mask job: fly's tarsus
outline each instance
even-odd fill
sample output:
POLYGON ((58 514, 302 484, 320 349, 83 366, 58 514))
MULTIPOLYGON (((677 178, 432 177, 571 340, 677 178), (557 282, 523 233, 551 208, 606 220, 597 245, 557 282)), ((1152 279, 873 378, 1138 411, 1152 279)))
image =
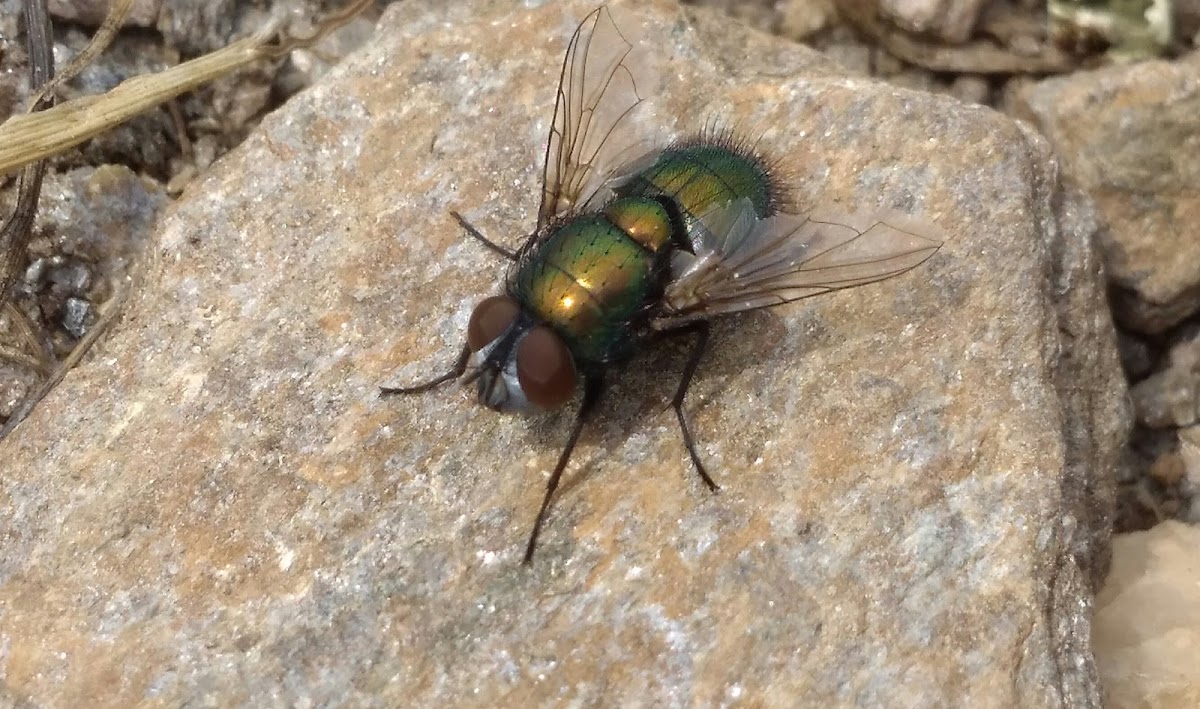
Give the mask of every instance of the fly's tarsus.
POLYGON ((721 489, 711 477, 699 457, 691 431, 682 407, 691 382, 706 349, 709 339, 710 327, 708 321, 695 321, 669 334, 682 335, 695 334, 695 340, 671 406, 676 413, 685 445, 695 469, 711 492, 716 493, 721 489))
POLYGON ((416 394, 431 390, 446 382, 457 379, 464 374, 470 354, 470 347, 465 344, 458 358, 450 371, 426 382, 407 387, 380 387, 380 396, 416 394))
POLYGON ((460 213, 454 210, 450 210, 450 214, 467 233, 489 249, 498 254, 511 261, 515 261, 518 258, 515 252, 500 245, 492 241, 486 237, 463 217, 460 213))
POLYGON ((583 400, 577 414, 570 436, 548 481, 543 499, 530 534, 523 559, 523 564, 527 565, 531 563, 541 529, 547 516, 551 500, 555 492, 585 423, 590 419, 603 391, 603 378, 598 376, 586 379, 583 400))

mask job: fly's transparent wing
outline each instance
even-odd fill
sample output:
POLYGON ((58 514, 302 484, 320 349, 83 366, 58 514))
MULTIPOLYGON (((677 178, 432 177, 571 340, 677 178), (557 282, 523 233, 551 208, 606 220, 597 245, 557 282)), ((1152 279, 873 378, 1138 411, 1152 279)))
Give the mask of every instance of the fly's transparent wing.
POLYGON ((659 130, 653 135, 637 141, 629 141, 629 147, 624 150, 623 154, 639 156, 622 164, 610 171, 605 169, 605 179, 597 184, 594 190, 589 187, 586 194, 590 194, 582 204, 582 211, 598 211, 615 197, 618 189, 627 184, 638 175, 644 172, 656 163, 660 156, 662 146, 668 145, 671 141, 663 130, 659 130))
POLYGON ((930 257, 941 246, 941 232, 928 220, 887 212, 780 214, 761 220, 756 218, 749 200, 742 199, 713 209, 699 219, 703 227, 695 231, 692 254, 677 252, 672 263, 672 277, 664 296, 667 311, 652 324, 659 329, 668 329, 697 319, 777 305, 828 292, 879 281, 909 271, 930 257))
POLYGON ((632 33, 633 22, 624 30, 618 27, 610 10, 603 6, 590 13, 578 27, 570 40, 561 70, 554 117, 549 134, 543 174, 543 191, 539 215, 539 228, 578 205, 583 198, 598 190, 610 172, 637 157, 646 147, 631 127, 635 115, 657 84, 652 57, 645 42, 632 33))

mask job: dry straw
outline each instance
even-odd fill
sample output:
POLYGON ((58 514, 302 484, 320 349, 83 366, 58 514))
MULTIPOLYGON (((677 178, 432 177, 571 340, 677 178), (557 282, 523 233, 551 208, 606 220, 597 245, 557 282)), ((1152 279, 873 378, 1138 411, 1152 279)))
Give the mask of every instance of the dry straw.
MULTIPOLYGON (((219 50, 160 72, 130 78, 104 94, 80 97, 45 110, 14 116, 0 126, 0 176, 41 159, 58 154, 114 127, 160 104, 262 59, 278 57, 292 50, 311 46, 331 31, 342 25, 370 4, 371 0, 355 0, 343 9, 323 20, 313 33, 304 36, 284 35, 273 41, 279 34, 278 23, 271 23, 255 34, 219 50)), ((106 20, 89 45, 59 76, 39 91, 31 105, 95 58, 112 39, 132 4, 132 0, 114 0, 106 20)))

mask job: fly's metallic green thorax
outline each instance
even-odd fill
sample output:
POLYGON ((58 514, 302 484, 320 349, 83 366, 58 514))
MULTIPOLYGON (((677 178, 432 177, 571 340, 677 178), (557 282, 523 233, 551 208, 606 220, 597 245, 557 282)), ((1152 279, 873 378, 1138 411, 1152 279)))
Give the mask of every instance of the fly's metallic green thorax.
MULTIPOLYGON (((604 215, 583 215, 555 227, 538 247, 519 262, 509 280, 509 292, 535 317, 555 329, 563 337, 580 367, 601 365, 624 355, 631 345, 630 324, 661 289, 656 273, 656 253, 604 215)), ((667 229, 665 212, 636 200, 618 200, 609 211, 619 218, 640 226, 639 235, 655 232, 655 219, 663 220, 659 230, 667 229), (620 202, 627 202, 627 209, 620 208, 620 202)))

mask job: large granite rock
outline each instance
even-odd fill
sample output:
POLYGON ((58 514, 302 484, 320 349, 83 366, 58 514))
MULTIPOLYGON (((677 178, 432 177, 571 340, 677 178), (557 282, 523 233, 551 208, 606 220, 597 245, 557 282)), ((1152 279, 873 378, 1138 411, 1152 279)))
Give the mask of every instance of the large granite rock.
POLYGON ((505 0, 453 4, 424 0, 391 6, 372 44, 313 89, 291 101, 181 199, 163 223, 142 291, 112 335, 0 448, 0 670, 9 700, 49 703, 280 704, 784 704, 1096 706, 1100 697, 1089 644, 1092 590, 1106 563, 1114 461, 1127 421, 1088 204, 1059 188, 1055 165, 1041 139, 993 111, 839 75, 830 62, 718 20, 690 24, 667 0, 641 3, 646 33, 672 61, 663 90, 663 121, 682 131, 716 114, 738 124, 787 162, 799 204, 882 205, 928 216, 949 235, 945 247, 921 268, 891 281, 721 323, 687 403, 702 453, 724 492, 711 496, 691 469, 667 404, 684 358, 670 346, 637 358, 618 376, 597 423, 585 432, 531 568, 519 565, 526 534, 569 424, 569 415, 525 419, 493 415, 458 387, 407 399, 379 399, 378 385, 410 381, 448 366, 475 300, 494 291, 501 272, 495 256, 464 237, 445 212, 455 207, 491 236, 513 245, 534 223, 541 156, 564 42, 592 1, 517 8, 505 0))

